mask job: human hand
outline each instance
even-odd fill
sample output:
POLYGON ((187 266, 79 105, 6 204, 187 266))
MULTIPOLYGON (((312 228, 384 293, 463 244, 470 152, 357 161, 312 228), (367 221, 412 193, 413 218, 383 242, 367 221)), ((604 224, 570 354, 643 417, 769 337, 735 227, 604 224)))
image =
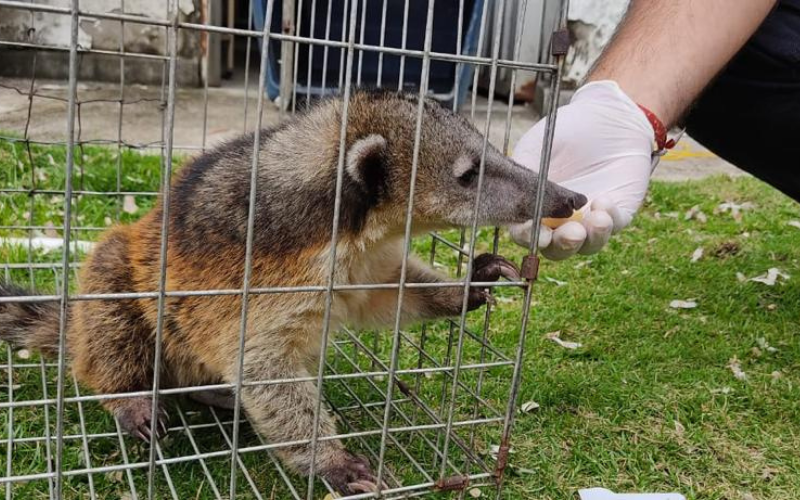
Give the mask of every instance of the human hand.
MULTIPOLYGON (((561 260, 578 253, 588 255, 600 251, 612 235, 627 226, 642 203, 647 190, 651 173, 651 157, 653 149, 654 130, 644 113, 614 82, 606 80, 589 83, 575 93, 570 103, 558 110, 548 179, 567 188, 586 195, 590 202, 582 209, 582 221, 570 221, 553 230, 541 225, 539 246, 544 256, 552 260, 561 260)), ((524 135, 515 148, 512 159, 528 168, 538 171, 546 120, 542 119, 524 135)), ((513 241, 523 246, 529 246, 532 220, 525 223, 509 226, 513 241)))

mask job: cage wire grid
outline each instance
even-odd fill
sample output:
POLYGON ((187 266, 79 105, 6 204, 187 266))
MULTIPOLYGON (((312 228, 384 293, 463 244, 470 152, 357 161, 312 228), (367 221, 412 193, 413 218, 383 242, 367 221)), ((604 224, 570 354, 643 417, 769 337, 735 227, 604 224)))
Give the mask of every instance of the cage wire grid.
MULTIPOLYGON (((475 486, 500 498, 521 379, 526 334, 531 320, 532 280, 469 283, 478 233, 477 217, 459 235, 429 234, 429 263, 448 261, 461 281, 434 284, 408 282, 406 271, 411 245, 411 216, 414 200, 414 176, 408 198, 403 261, 398 284, 336 283, 332 257, 327 282, 312 286, 251 287, 257 155, 252 154, 250 197, 244 279, 240 289, 166 290, 170 181, 174 152, 207 150, 209 79, 204 80, 203 135, 200 148, 174 143, 179 32, 194 33, 207 48, 211 35, 231 35, 245 39, 248 66, 252 50, 260 50, 259 79, 255 87, 245 71, 242 132, 248 131, 251 86, 256 88, 255 129, 262 128, 270 40, 281 41, 281 117, 297 112, 301 70, 311 82, 312 46, 324 47, 323 82, 327 81, 329 49, 340 49, 338 92, 344 96, 331 249, 335 253, 339 219, 348 95, 361 83, 364 53, 378 54, 378 87, 386 57, 400 57, 399 89, 403 89, 406 58, 422 60, 418 95, 428 95, 428 79, 432 60, 456 63, 454 93, 472 83, 469 116, 474 122, 481 111, 477 103, 478 71, 469 82, 460 80, 462 66, 490 68, 488 100, 483 126, 484 144, 477 181, 481 190, 498 69, 512 70, 502 150, 508 152, 517 69, 549 75, 550 92, 539 179, 547 179, 564 52, 554 50, 546 64, 518 62, 528 0, 522 0, 512 60, 499 57, 506 1, 481 3, 477 54, 462 54, 464 0, 459 0, 457 48, 453 54, 431 51, 435 0, 428 0, 423 50, 408 49, 409 0, 405 1, 401 47, 384 45, 388 0, 343 0, 345 25, 338 40, 331 34, 331 0, 327 0, 327 26, 314 26, 314 11, 324 0, 297 0, 299 10, 309 1, 312 9, 310 36, 300 36, 302 18, 285 20, 282 32, 270 31, 273 3, 268 1, 262 30, 255 29, 252 1, 248 12, 248 30, 208 24, 210 4, 204 1, 204 23, 182 22, 176 0, 166 2, 163 18, 126 14, 125 0, 114 13, 82 10, 78 0, 66 8, 42 3, 0 0, 0 8, 30 13, 31 23, 40 12, 69 18, 71 43, 68 48, 40 44, 33 29, 27 42, 0 40, 0 46, 33 52, 28 86, 3 86, 28 97, 28 118, 20 137, 1 135, 0 144, 30 164, 30 188, 0 187, 1 197, 26 196, 29 209, 24 222, 0 226, 7 235, 25 232, 26 263, 3 263, 3 279, 29 285, 40 295, 0 298, 0 302, 60 303, 59 354, 57 361, 23 357, 6 344, 2 367, 8 383, 0 411, 6 424, 0 442, 5 447, 2 483, 7 500, 34 494, 51 498, 184 498, 186 477, 198 485, 194 498, 319 498, 333 491, 327 482, 312 475, 307 481, 285 469, 273 450, 309 443, 313 451, 322 440, 343 439, 349 449, 365 454, 387 487, 378 493, 360 494, 348 498, 407 497, 448 491, 462 499, 475 486), (65 346, 69 301, 155 299, 158 308, 153 389, 121 394, 88 394, 68 369, 65 346), (108 216, 120 221, 125 197, 163 198, 159 288, 148 293, 75 294, 81 252, 79 235, 95 235, 106 228, 82 224, 77 198, 108 197, 108 216), (171 388, 160 387, 161 341, 168 298, 224 295, 241 296, 238 377, 235 383, 171 388), (305 378, 244 380, 242 368, 249 297, 261 294, 321 293, 326 294, 319 370, 305 378), (233 390, 239 402, 242 387, 314 382, 318 388, 313 430, 305 441, 267 443, 251 430, 239 405, 231 412, 187 403, 179 397, 203 390, 233 390), (462 287, 466 293, 470 285, 519 290, 523 296, 516 342, 508 349, 491 343, 492 308, 489 304, 475 321, 468 321, 466 294, 460 318, 409 329, 401 328, 399 316, 405 290, 430 287, 462 287), (161 140, 148 143, 134 143, 124 140, 125 108, 141 102, 126 95, 125 61, 136 58, 154 60, 163 64, 160 90, 161 140), (398 289, 395 328, 383 332, 329 331, 333 294, 344 291, 398 289), (167 438, 147 445, 124 434, 118 421, 98 407, 102 400, 145 396, 170 399, 167 438), (117 57, 120 77, 117 98, 79 100, 79 64, 83 53, 117 57), (62 253, 58 263, 34 260, 34 234, 54 228, 34 223, 37 197, 63 197, 62 253), (124 151, 158 151, 161 155, 159 192, 123 190, 124 151), (29 128, 36 99, 63 101, 67 107, 66 141, 31 140, 29 128), (84 147, 98 144, 115 148, 115 190, 82 189, 84 147), (41 51, 69 51, 69 74, 66 98, 37 89, 37 54, 41 51), (113 141, 81 137, 80 106, 100 101, 117 105, 117 139, 113 141), (66 150, 64 189, 39 189, 35 158, 38 146, 62 146, 66 150), (81 20, 108 20, 120 22, 119 51, 80 47, 78 28, 81 20), (165 55, 130 52, 125 47, 125 24, 149 25, 165 32, 165 55), (378 46, 364 43, 366 7, 381 9, 381 38, 378 46), (319 418, 324 407, 335 415, 338 430, 335 436, 319 436, 319 418), (499 401, 486 395, 486 386, 501 387, 507 397, 499 401), (489 9, 497 6, 492 40, 488 40, 489 9), (308 50, 308 68, 299 67, 301 50, 308 50), (50 294, 38 289, 42 282, 53 286, 50 294), (32 417, 41 424, 41 431, 28 423, 32 417), (484 452, 494 443, 495 455, 484 452)), ((418 106, 412 174, 417 172, 422 105, 418 106)), ((535 221, 541 219, 543 182, 535 201, 535 221)), ((533 230, 528 255, 534 260, 539 231, 533 230)), ((560 5, 559 26, 565 26, 567 2, 560 5)), ((499 252, 499 231, 494 228, 492 252, 499 252)), ((210 52, 205 49, 201 66, 207 70, 210 52)), ((255 134, 253 153, 259 149, 259 134, 255 134)), ((305 104, 312 99, 307 85, 305 104)))

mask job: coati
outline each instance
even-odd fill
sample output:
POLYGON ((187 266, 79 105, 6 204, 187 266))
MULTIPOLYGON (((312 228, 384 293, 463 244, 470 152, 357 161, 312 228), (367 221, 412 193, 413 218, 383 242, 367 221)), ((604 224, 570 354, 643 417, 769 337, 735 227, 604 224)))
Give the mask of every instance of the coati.
MULTIPOLYGON (((251 287, 322 285, 327 283, 331 254, 331 240, 343 100, 329 99, 273 129, 260 131, 251 287)), ((419 97, 403 93, 357 90, 350 95, 335 272, 336 284, 395 283, 399 280, 419 97)), ((253 132, 193 158, 171 181, 166 288, 170 291, 237 289, 243 284, 253 132)), ((67 337, 68 358, 79 381, 98 393, 132 392, 152 389, 157 301, 152 299, 70 301, 67 337)), ((471 224, 484 138, 467 120, 425 98, 412 222, 413 234, 471 224)), ((241 295, 167 297, 163 327, 161 387, 232 383, 236 381, 241 311, 241 295)), ((250 297, 243 370, 245 381, 307 377, 316 373, 320 352, 325 293, 256 294, 250 297)), ((135 224, 108 229, 80 270, 80 293, 88 294, 158 291, 162 207, 161 200, 135 224)), ((255 430, 272 443, 310 439, 317 392, 314 382, 242 386, 242 406, 255 430)), ((490 145, 487 152, 478 222, 485 226, 529 221, 538 184, 536 173, 518 165, 490 145)), ((57 353, 59 316, 57 303, 0 303, 0 339, 50 355, 57 353)), ((358 327, 394 324, 397 290, 335 291, 331 317, 331 331, 345 323, 358 327)), ((338 439, 318 442, 315 470, 341 493, 365 492, 376 486, 369 462, 348 452, 338 439)), ((460 315, 464 287, 406 288, 402 311, 403 322, 460 315)), ((130 434, 150 440, 151 397, 108 399, 101 402, 130 434)), ((567 217, 586 203, 586 197, 548 182, 543 203, 545 217, 567 217)), ((472 280, 486 282, 516 276, 513 264, 500 257, 485 253, 474 260, 472 280)), ((294 471, 307 474, 312 461, 309 444, 277 448, 276 453, 294 471)), ((407 283, 440 282, 448 279, 411 256, 407 269, 407 283)), ((223 406, 231 405, 232 395, 216 393, 198 394, 199 400, 223 406)), ((472 310, 486 303, 486 290, 470 289, 467 306, 472 310)), ((320 416, 320 436, 335 435, 334 419, 326 412, 320 416)), ((25 291, 7 284, 0 286, 0 296, 26 295, 25 291)), ((156 439, 164 434, 166 414, 160 410, 156 439)))

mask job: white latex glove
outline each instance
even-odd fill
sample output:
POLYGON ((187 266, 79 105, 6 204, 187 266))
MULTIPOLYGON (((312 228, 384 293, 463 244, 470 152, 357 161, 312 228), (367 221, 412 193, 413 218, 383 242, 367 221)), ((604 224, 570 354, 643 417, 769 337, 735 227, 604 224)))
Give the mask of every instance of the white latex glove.
MULTIPOLYGON (((548 179, 567 188, 586 195, 590 202, 582 209, 584 217, 581 222, 571 221, 554 230, 541 226, 539 247, 546 258, 560 260, 578 253, 591 254, 598 252, 608 241, 611 235, 627 226, 642 203, 649 184, 654 137, 653 128, 640 108, 612 81, 597 81, 588 84, 577 90, 569 103, 558 110, 548 179)), ((533 170, 539 169, 543 138, 546 120, 542 119, 521 138, 513 154, 514 161, 533 170)), ((509 230, 514 241, 525 247, 529 246, 532 221, 526 223, 510 226, 509 230)))

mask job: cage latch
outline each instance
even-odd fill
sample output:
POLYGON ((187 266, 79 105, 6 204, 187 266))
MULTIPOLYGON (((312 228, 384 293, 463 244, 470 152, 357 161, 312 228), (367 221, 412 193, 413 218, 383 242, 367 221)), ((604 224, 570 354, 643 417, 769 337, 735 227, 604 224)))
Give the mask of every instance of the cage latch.
POLYGON ((465 475, 454 475, 439 479, 435 484, 434 487, 437 491, 448 491, 463 490, 470 484, 469 476, 465 475))
POLYGON ((554 56, 559 56, 566 55, 571 44, 571 36, 567 28, 561 28, 553 32, 551 39, 551 54, 554 56))
POLYGON ((521 277, 530 282, 534 281, 538 278, 538 274, 540 262, 540 258, 536 255, 528 255, 523 258, 522 262, 521 271, 521 277))
POLYGON ((505 469, 508 463, 509 452, 510 450, 510 445, 506 442, 499 446, 496 462, 495 473, 495 477, 498 479, 502 478, 505 469))

